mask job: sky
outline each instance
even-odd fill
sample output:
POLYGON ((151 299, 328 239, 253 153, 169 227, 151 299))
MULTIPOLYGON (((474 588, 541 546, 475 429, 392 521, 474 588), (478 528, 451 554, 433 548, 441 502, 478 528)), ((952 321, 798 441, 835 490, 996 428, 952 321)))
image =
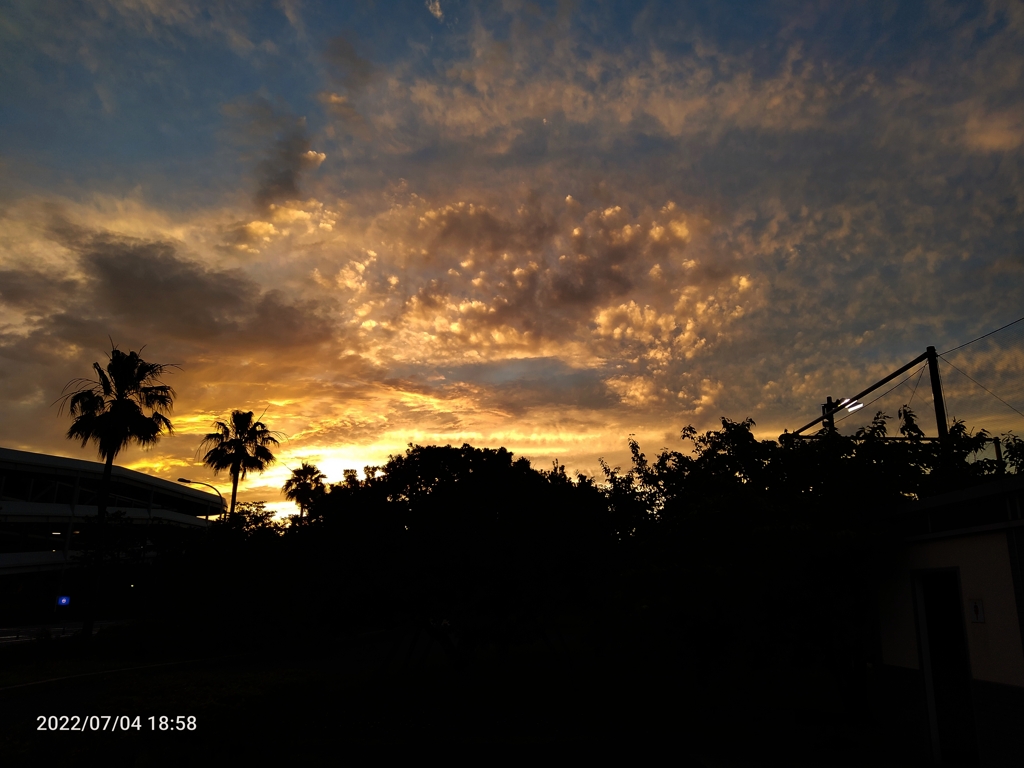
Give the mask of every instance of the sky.
MULTIPOLYGON (((557 460, 571 472, 627 464, 630 435, 648 452, 684 449, 679 430, 752 417, 758 437, 773 438, 818 416, 825 396, 849 397, 934 345, 941 352, 1024 316, 1024 6, 1018 0, 979 2, 458 3, 453 0, 354 3, 134 0, 0 0, 0 446, 95 460, 96 450, 64 439, 70 421, 54 404, 66 383, 106 361, 112 343, 174 368, 174 433, 149 450, 128 448, 116 462, 172 480, 183 475, 230 489, 230 479, 204 468, 197 450, 203 435, 234 409, 251 410, 281 436, 277 465, 241 484, 239 499, 266 499, 283 510, 279 487, 302 460, 317 464, 332 482, 418 443, 506 447, 544 470, 557 460)), ((1021 325, 952 354, 947 360, 1023 412, 1021 325)), ((947 366, 942 369, 949 413, 991 431, 1024 430, 1024 421, 947 366)), ((846 432, 910 400, 933 435, 928 377, 916 379, 841 424, 846 432)))

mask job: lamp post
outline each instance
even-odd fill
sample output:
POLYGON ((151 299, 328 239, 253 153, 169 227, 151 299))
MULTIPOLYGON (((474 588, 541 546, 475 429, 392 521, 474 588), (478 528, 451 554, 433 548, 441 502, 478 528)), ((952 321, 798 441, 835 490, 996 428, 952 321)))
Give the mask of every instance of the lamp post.
POLYGON ((852 413, 864 407, 864 404, 854 399, 848 398, 843 398, 835 402, 832 397, 826 397, 826 403, 821 404, 822 414, 821 420, 829 432, 835 431, 834 415, 844 408, 848 413, 852 413))
MULTIPOLYGON (((216 492, 221 499, 222 504, 222 508, 225 508, 225 501, 223 496, 219 490, 211 484, 200 481, 197 481, 184 478, 178 478, 178 483, 189 484, 199 484, 210 488, 216 492)), ((209 515, 205 515, 208 522, 209 515)))

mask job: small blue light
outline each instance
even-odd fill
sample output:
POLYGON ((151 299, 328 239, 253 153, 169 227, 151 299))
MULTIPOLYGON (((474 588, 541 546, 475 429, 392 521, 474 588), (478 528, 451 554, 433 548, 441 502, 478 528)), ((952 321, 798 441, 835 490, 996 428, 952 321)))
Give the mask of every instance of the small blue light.
POLYGON ((59 596, 57 600, 58 605, 65 606, 69 605, 70 601, 69 596, 59 596))

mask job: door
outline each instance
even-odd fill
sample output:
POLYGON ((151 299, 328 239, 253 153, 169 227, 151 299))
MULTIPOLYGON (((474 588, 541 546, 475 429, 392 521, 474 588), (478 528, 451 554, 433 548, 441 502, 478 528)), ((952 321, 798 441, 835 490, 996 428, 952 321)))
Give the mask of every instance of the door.
POLYGON ((932 751, 935 762, 947 765, 970 765, 978 763, 978 752, 971 695, 971 676, 958 568, 949 568, 915 572, 915 594, 921 666, 924 676, 931 735, 932 751))

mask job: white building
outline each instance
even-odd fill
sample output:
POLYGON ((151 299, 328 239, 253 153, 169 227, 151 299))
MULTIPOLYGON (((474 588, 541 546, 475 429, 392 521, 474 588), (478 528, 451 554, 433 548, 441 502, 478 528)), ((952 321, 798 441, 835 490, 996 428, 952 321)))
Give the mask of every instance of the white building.
MULTIPOLYGON (((102 463, 0 448, 0 577, 21 573, 63 569, 74 560, 76 534, 86 519, 96 517, 99 491, 104 467, 102 463)), ((208 525, 207 517, 223 514, 223 502, 219 496, 114 465, 107 511, 112 519, 138 526, 148 526, 146 536, 136 537, 144 543, 160 528, 200 530, 208 525)))

